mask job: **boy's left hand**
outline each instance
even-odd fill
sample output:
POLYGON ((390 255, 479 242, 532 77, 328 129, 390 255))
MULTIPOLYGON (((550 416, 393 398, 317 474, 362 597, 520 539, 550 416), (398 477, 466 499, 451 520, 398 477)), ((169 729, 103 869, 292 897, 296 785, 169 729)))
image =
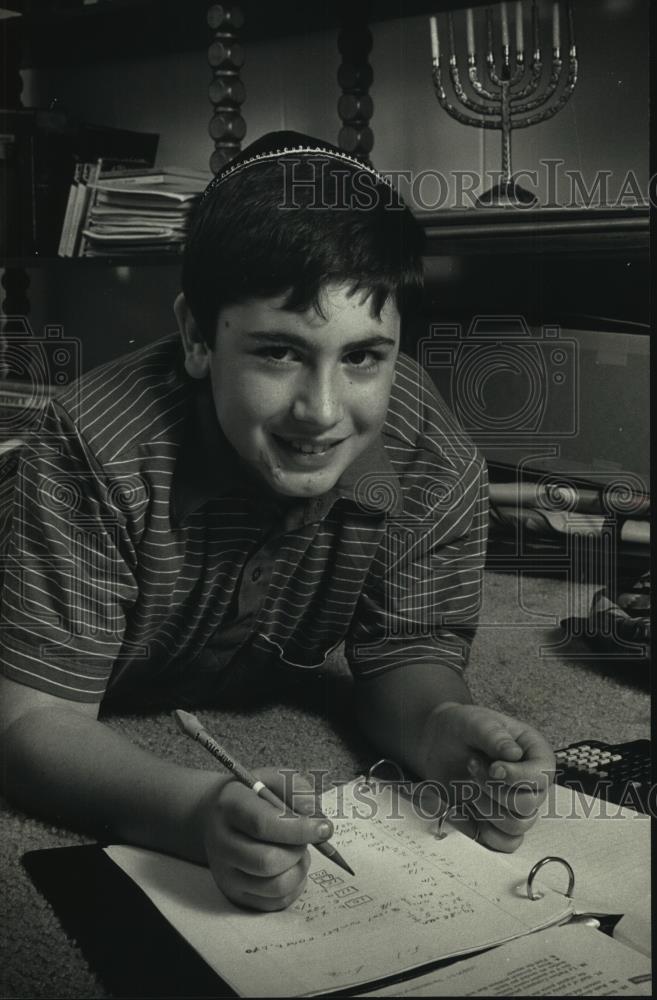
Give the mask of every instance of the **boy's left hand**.
POLYGON ((467 801, 468 810, 477 820, 477 840, 492 849, 509 852, 515 851, 535 821, 538 808, 546 795, 554 775, 555 759, 551 747, 540 733, 525 723, 496 711, 476 705, 446 702, 434 710, 428 718, 424 734, 426 770, 425 777, 436 779, 450 787, 450 801, 467 801))

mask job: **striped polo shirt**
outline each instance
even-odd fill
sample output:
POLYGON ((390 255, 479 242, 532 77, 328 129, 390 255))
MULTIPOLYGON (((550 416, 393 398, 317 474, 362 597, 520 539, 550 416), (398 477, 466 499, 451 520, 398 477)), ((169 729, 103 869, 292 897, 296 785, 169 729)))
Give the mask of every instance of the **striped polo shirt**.
POLYGON ((330 651, 344 642, 346 659, 356 677, 367 677, 414 662, 442 663, 460 672, 465 667, 479 607, 487 528, 487 483, 485 463, 416 361, 400 353, 385 425, 374 446, 358 457, 328 494, 307 499, 271 498, 245 472, 216 419, 209 381, 192 379, 185 373, 183 347, 176 333, 88 373, 48 404, 40 429, 4 467, 13 480, 13 506, 2 554, 3 580, 0 614, 2 671, 13 680, 70 700, 96 702, 107 696, 156 689, 207 667, 209 649, 219 669, 238 655, 297 672, 320 669, 330 651))

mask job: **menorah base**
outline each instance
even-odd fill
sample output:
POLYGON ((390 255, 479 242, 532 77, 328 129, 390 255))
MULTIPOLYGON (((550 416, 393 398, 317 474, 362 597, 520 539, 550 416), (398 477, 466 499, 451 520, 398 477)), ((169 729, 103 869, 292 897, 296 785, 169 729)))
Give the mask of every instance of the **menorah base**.
POLYGON ((509 181, 503 181, 495 185, 488 191, 477 198, 477 207, 489 207, 493 208, 508 207, 528 207, 536 204, 538 200, 534 194, 520 186, 513 179, 509 181))

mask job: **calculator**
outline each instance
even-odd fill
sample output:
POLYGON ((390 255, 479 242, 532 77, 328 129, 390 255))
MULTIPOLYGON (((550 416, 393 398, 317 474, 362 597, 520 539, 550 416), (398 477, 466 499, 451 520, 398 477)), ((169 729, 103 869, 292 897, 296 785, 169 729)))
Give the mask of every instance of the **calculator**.
POLYGON ((648 813, 651 779, 651 761, 650 740, 642 739, 619 744, 611 744, 595 740, 588 740, 575 743, 555 753, 557 765, 555 780, 560 784, 575 788, 587 794, 648 813))

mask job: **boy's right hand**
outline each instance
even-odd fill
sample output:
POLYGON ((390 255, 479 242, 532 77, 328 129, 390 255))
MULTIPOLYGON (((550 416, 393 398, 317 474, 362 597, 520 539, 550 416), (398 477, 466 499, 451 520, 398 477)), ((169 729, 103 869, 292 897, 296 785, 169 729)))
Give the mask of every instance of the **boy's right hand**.
POLYGON ((255 769, 254 774, 281 800, 294 788, 293 801, 288 795, 287 802, 299 816, 285 815, 245 785, 230 777, 204 802, 201 813, 202 833, 207 862, 217 885, 227 898, 237 905, 264 911, 280 910, 289 906, 303 891, 310 860, 308 845, 327 840, 333 833, 332 823, 318 812, 311 786, 295 774, 293 783, 287 780, 274 768, 255 769))

